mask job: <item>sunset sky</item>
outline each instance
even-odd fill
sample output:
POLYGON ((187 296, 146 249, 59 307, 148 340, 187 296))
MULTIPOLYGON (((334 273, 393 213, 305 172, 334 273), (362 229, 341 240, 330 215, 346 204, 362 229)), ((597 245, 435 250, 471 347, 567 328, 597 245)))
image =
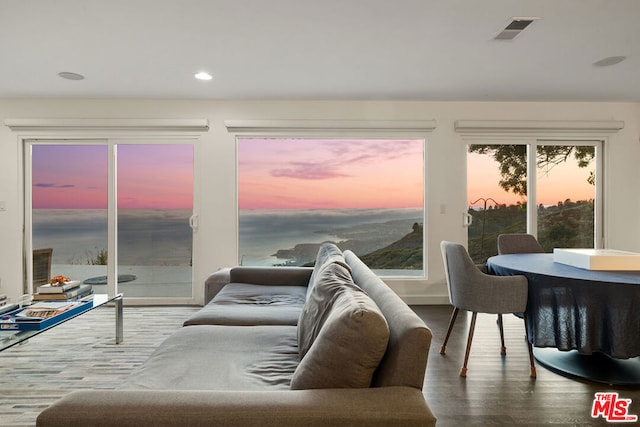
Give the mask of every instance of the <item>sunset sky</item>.
POLYGON ((238 187, 239 209, 296 209, 319 208, 398 208, 423 206, 423 140, 348 140, 274 139, 248 138, 238 140, 238 187))
MULTIPOLYGON (((136 208, 159 209, 191 209, 193 197, 193 147, 189 145, 119 145, 117 149, 118 155, 118 206, 125 209, 136 208)), ((34 145, 32 157, 33 208, 105 209, 107 205, 108 146, 102 145, 34 145)))
MULTIPOLYGON (((423 207, 424 147, 423 140, 335 140, 246 138, 238 140, 238 197, 240 209, 383 208, 423 207)), ((193 147, 189 145, 118 145, 118 204, 119 208, 191 209, 193 198, 193 147)), ((108 149, 106 145, 33 145, 33 208, 48 208, 103 209, 107 207, 107 165, 108 149)), ((594 199, 594 187, 586 182, 590 168, 579 169, 574 161, 569 161, 545 173, 538 173, 538 204, 553 205, 568 198, 574 201, 594 199)), ((502 205, 526 201, 522 197, 507 193, 498 187, 498 166, 489 156, 470 153, 468 157, 468 204, 479 198, 492 198, 502 205)))
MULTIPOLYGON (((555 205, 560 201, 568 199, 573 201, 595 199, 595 187, 587 182, 589 171, 594 168, 578 168, 575 160, 571 159, 547 171, 539 170, 537 174, 537 200, 536 204, 555 205)), ((524 197, 505 192, 498 184, 500 177, 498 170, 498 163, 493 160, 491 156, 474 153, 468 153, 467 180, 468 205, 480 198, 493 198, 497 203, 509 205, 527 202, 524 197)), ((482 207, 482 201, 474 205, 474 207, 482 207)))

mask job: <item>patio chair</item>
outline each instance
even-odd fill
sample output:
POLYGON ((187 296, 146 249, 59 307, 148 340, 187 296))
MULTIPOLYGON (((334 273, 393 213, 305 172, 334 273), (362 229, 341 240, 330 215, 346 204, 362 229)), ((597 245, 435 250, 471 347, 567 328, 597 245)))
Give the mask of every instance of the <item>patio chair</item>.
MULTIPOLYGON (((526 277, 518 275, 512 276, 495 276, 483 273, 473 262, 466 249, 461 244, 443 241, 441 247, 450 302, 454 306, 445 339, 439 353, 444 355, 447 343, 457 316, 460 310, 466 310, 472 312, 472 316, 468 336, 464 362, 459 375, 466 378, 468 361, 478 312, 497 314, 501 341, 501 354, 506 355, 502 318, 502 314, 523 312, 526 308, 528 291, 528 282, 526 277)), ((527 340, 530 362, 530 376, 536 378, 536 372, 531 343, 527 340)), ((525 318, 525 333, 528 325, 525 318)))
POLYGON ((506 254, 529 253, 544 253, 545 251, 537 240, 533 235, 524 233, 511 233, 507 234, 500 234, 497 239, 498 253, 500 255, 506 254))
POLYGON ((52 255, 53 248, 44 248, 42 249, 37 249, 33 250, 32 271, 33 289, 33 293, 37 292, 37 287, 44 284, 48 283, 51 277, 52 255))

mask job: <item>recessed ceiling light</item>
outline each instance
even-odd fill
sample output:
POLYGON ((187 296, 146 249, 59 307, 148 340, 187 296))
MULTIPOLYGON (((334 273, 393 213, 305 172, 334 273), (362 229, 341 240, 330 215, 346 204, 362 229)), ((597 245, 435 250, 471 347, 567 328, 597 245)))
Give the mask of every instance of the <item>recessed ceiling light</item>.
POLYGON ((613 56, 605 58, 604 58, 600 60, 593 63, 594 66, 600 67, 611 66, 619 63, 625 60, 627 56, 613 56))
POLYGON ((82 75, 77 73, 69 72, 62 72, 58 73, 59 76, 60 77, 67 80, 82 80, 86 78, 82 75))
POLYGON ((195 74, 194 77, 199 80, 205 80, 203 81, 211 80, 213 76, 208 73, 203 71, 195 74))

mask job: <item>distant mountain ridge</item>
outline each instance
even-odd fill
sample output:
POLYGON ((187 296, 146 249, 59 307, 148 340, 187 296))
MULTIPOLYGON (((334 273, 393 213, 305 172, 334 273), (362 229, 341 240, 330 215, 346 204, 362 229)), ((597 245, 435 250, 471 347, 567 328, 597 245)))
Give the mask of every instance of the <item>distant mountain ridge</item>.
MULTIPOLYGON (((364 255, 359 255, 359 258, 369 267, 373 269, 412 269, 421 270, 423 267, 423 224, 414 222, 412 231, 393 243, 364 255)), ((316 255, 321 243, 314 243, 312 244, 298 244, 293 249, 285 250, 279 250, 276 255, 280 258, 287 258, 294 257, 298 260, 305 260, 295 265, 313 266, 316 255)), ((352 250, 357 253, 357 247, 360 246, 358 240, 348 240, 335 243, 341 250, 352 250)), ((282 265, 294 265, 294 264, 283 263, 282 265)))

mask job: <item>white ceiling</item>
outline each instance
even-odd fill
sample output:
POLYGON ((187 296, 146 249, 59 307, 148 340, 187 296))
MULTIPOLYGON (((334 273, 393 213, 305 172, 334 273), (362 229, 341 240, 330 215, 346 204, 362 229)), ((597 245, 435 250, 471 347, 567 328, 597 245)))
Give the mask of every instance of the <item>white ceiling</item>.
POLYGON ((411 100, 543 100, 640 101, 640 0, 0 0, 0 97, 248 99, 380 99, 411 100), (541 17, 512 41, 496 41, 492 39, 515 17, 541 17), (612 67, 596 67, 591 64, 605 57, 624 55, 628 60, 612 67), (62 80, 57 73, 65 71, 79 73, 87 78, 81 81, 62 80), (193 73, 205 69, 215 76, 208 82, 194 80, 193 73))

